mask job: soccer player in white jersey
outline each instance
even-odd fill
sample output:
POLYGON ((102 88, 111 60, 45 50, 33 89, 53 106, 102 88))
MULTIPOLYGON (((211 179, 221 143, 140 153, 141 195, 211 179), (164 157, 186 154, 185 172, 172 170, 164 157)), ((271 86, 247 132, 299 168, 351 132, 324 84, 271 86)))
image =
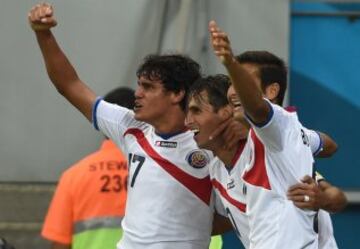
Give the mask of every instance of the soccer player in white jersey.
POLYGON ((224 208, 222 215, 227 216, 231 222, 237 235, 242 242, 245 248, 249 248, 249 225, 248 218, 246 214, 246 196, 243 187, 245 186, 241 176, 244 168, 244 164, 237 163, 238 157, 246 144, 246 140, 240 141, 237 147, 229 149, 224 148, 223 144, 224 142, 221 137, 217 137, 211 140, 208 139, 210 134, 227 119, 232 117, 232 109, 228 103, 226 96, 227 90, 230 81, 226 75, 216 75, 200 79, 196 81, 190 90, 187 111, 187 115, 186 122, 189 128, 196 132, 194 138, 200 148, 204 148, 213 151, 217 158, 211 162, 209 167, 212 184, 216 190, 216 193, 222 201, 224 208))
MULTIPOLYGON (((250 149, 244 145, 246 141, 240 141, 238 148, 228 150, 224 149, 222 138, 209 141, 208 138, 209 134, 221 124, 222 120, 226 120, 230 116, 233 109, 229 107, 226 95, 229 84, 229 79, 223 75, 217 75, 198 80, 192 87, 189 94, 190 100, 188 104, 187 119, 187 125, 192 129, 196 131, 195 139, 199 146, 213 151, 219 160, 212 161, 210 168, 211 181, 224 205, 226 211, 223 215, 228 216, 231 221, 238 236, 246 248, 249 248, 249 228, 248 219, 246 215, 246 186, 241 177, 245 165, 240 156, 242 152, 250 149)), ((321 208, 324 204, 333 211, 335 211, 335 203, 330 202, 339 202, 339 198, 334 200, 334 196, 339 194, 336 188, 330 193, 326 192, 331 196, 318 192, 316 195, 308 191, 304 193, 309 195, 312 201, 304 208, 313 208, 313 203, 316 199, 318 203, 316 209, 321 208), (328 204, 331 203, 331 208, 328 204)), ((303 182, 301 186, 292 186, 291 191, 296 197, 294 200, 296 204, 302 205, 305 203, 296 201, 298 194, 302 194, 301 196, 303 201, 304 192, 298 193, 292 191, 303 190, 310 190, 310 188, 303 182)), ((314 134, 309 141, 312 146, 312 151, 316 152, 320 144, 319 136, 314 134)), ((320 230, 320 235, 325 235, 323 241, 329 241, 329 236, 325 233, 330 229, 325 226, 326 230, 320 230)), ((331 139, 327 137, 326 143, 333 143, 331 139)), ((324 220, 320 220, 320 226, 321 228, 324 220)), ((318 247, 321 248, 334 248, 332 247, 318 247)), ((325 144, 325 149, 330 147, 325 144)), ((310 179, 304 179, 307 183, 310 179)), ((248 130, 244 125, 243 129, 248 130)), ((309 131, 311 134, 316 132, 309 131)), ((330 154, 328 150, 326 153, 330 154)))
POLYGON ((93 110, 93 120, 94 126, 116 141, 119 146, 129 153, 130 166, 128 195, 126 212, 123 224, 124 234, 118 248, 207 248, 213 213, 208 167, 210 156, 204 151, 198 149, 190 131, 186 131, 183 125, 171 127, 172 122, 177 125, 184 120, 183 108, 185 104, 184 100, 185 86, 183 82, 192 82, 199 77, 199 65, 188 58, 177 55, 161 56, 148 56, 137 72, 139 79, 139 86, 135 94, 136 98, 134 112, 107 103, 101 100, 96 101, 93 110))
POLYGON ((138 87, 135 93, 136 100, 134 112, 116 105, 112 105, 98 98, 95 94, 78 76, 75 70, 59 46, 50 29, 56 25, 52 7, 46 3, 37 5, 29 12, 29 23, 34 31, 44 59, 49 77, 58 91, 86 117, 98 129, 118 144, 128 154, 129 168, 128 196, 125 217, 122 224, 124 233, 122 238, 117 247, 121 249, 203 249, 208 248, 213 219, 214 203, 208 168, 211 157, 207 152, 200 150, 193 139, 193 133, 185 129, 184 120, 185 96, 189 87, 200 75, 200 68, 198 64, 189 58, 181 55, 150 56, 146 58, 137 71, 138 81, 138 87))
MULTIPOLYGON (((319 210, 318 218, 319 236, 319 249, 337 249, 330 216, 329 212, 335 213, 344 209, 347 204, 347 200, 345 194, 338 188, 327 182, 316 172, 316 182, 311 176, 306 176, 301 180, 304 182, 296 184, 289 189, 288 194, 288 198, 293 201, 296 206, 300 208, 307 209, 319 210), (309 197, 304 199, 305 195, 309 197)), ((248 71, 261 82, 261 89, 266 97, 272 102, 277 104, 282 105, 287 83, 287 72, 285 64, 280 58, 266 51, 247 51, 235 57, 239 63, 247 67, 248 71)), ((330 157, 337 151, 337 144, 328 136, 320 132, 312 133, 310 141, 314 141, 314 143, 310 143, 313 154, 317 157, 330 157), (317 133, 321 139, 319 146, 317 143, 317 133)), ((235 116, 243 117, 239 100, 233 86, 230 86, 228 93, 229 102, 240 112, 235 116)))
POLYGON ((297 182, 304 175, 311 175, 313 171, 313 159, 310 147, 308 131, 299 122, 296 114, 287 112, 279 106, 272 104, 267 100, 263 98, 260 88, 261 83, 254 78, 244 66, 238 63, 232 54, 230 45, 227 35, 218 28, 215 22, 211 22, 209 26, 213 46, 215 53, 221 60, 227 70, 252 128, 248 137, 248 150, 244 150, 240 157, 244 158, 245 167, 242 177, 246 185, 246 213, 248 217, 250 229, 250 248, 318 248, 318 237, 314 227, 316 212, 309 210, 300 210, 288 200, 286 194, 289 187, 297 182))

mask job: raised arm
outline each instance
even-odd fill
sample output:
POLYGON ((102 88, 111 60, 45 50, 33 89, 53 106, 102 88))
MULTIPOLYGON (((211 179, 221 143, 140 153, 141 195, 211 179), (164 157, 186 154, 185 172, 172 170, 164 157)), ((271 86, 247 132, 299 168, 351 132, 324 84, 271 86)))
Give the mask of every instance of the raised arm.
POLYGON ((271 110, 267 102, 263 99, 260 84, 257 84, 256 79, 240 64, 236 60, 233 55, 229 39, 226 33, 222 32, 213 20, 209 24, 210 37, 214 52, 219 58, 227 70, 235 89, 246 112, 253 122, 257 124, 262 124, 266 122, 271 111, 271 110))
POLYGON ((54 16, 54 12, 52 6, 46 3, 42 3, 33 7, 29 13, 28 18, 31 27, 35 33, 39 46, 41 50, 46 67, 48 75, 53 84, 59 92, 90 121, 92 117, 92 106, 96 98, 95 93, 85 84, 81 81, 73 67, 59 46, 55 38, 50 30, 51 28, 56 26, 57 22, 54 16))

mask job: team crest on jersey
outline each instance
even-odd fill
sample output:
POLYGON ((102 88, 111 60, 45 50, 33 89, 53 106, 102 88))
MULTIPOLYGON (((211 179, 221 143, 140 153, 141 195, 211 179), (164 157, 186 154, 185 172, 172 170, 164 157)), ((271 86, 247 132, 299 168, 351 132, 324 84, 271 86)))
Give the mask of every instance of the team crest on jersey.
POLYGON ((156 141, 155 144, 155 146, 159 147, 172 148, 176 148, 177 146, 177 142, 167 141, 156 141))
POLYGON ((186 157, 186 159, 190 166, 191 166, 195 168, 202 168, 206 166, 209 162, 210 160, 208 155, 204 151, 200 150, 192 150, 186 157))

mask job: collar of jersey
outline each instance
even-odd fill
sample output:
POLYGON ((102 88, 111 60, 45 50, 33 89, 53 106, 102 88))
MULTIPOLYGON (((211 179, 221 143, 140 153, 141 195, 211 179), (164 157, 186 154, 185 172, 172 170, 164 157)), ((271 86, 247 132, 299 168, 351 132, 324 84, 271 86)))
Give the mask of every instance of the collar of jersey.
POLYGON ((238 147, 234 156, 233 157, 230 165, 225 165, 225 167, 227 170, 229 174, 233 168, 236 164, 243 151, 247 141, 247 139, 243 139, 239 141, 238 146, 238 147))
POLYGON ((159 133, 155 132, 155 134, 163 139, 167 140, 170 139, 170 138, 185 132, 188 130, 186 129, 183 130, 171 133, 159 133))

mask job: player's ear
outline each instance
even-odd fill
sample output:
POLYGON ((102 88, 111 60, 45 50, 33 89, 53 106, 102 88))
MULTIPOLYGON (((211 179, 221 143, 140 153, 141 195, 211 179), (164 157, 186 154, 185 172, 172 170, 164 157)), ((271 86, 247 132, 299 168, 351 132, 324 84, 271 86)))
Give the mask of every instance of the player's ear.
POLYGON ((180 91, 176 93, 177 92, 173 92, 171 93, 172 95, 172 100, 174 101, 171 101, 175 104, 178 104, 179 103, 183 100, 185 96, 185 92, 184 90, 180 90, 180 91))
POLYGON ((228 105, 225 106, 219 109, 218 113, 222 119, 222 120, 226 120, 233 116, 233 112, 231 107, 228 105))
POLYGON ((271 101, 274 101, 278 96, 280 89, 280 85, 276 82, 275 82, 271 84, 266 87, 265 92, 265 97, 271 101))

